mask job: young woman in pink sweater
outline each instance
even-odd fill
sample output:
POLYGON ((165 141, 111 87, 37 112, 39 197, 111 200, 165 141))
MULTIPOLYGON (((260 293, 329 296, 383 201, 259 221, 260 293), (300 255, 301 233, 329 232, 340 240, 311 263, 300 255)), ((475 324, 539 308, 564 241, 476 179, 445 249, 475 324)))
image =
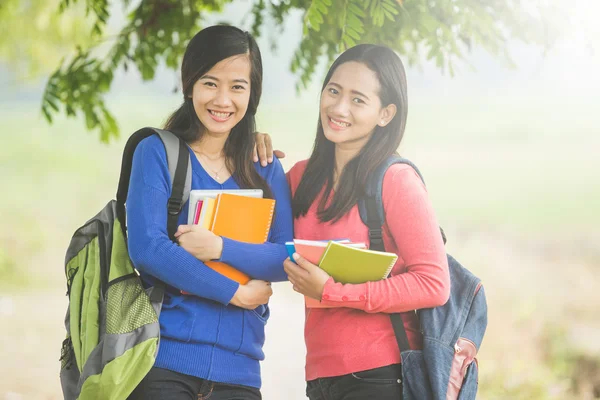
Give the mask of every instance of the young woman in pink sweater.
MULTIPOLYGON (((389 317, 389 313, 401 313, 412 350, 420 348, 422 339, 414 310, 442 305, 448 300, 450 286, 448 265, 436 218, 425 188, 415 171, 406 165, 396 164, 387 171, 382 188, 386 222, 382 232, 386 250, 400 256, 388 279, 360 284, 338 284, 321 269, 295 254, 295 262, 285 260, 284 267, 296 292, 318 300, 329 308, 310 308, 306 310, 305 332, 307 396, 312 400, 402 399, 400 354, 389 317)), ((368 177, 383 160, 395 153, 402 139, 407 119, 407 88, 404 67, 399 57, 390 48, 368 44, 355 46, 343 53, 332 65, 325 79, 320 99, 320 116, 313 151, 309 159, 297 163, 287 174, 293 196, 294 238, 317 240, 341 238, 368 243, 368 228, 361 222, 357 202, 364 191, 368 177)))

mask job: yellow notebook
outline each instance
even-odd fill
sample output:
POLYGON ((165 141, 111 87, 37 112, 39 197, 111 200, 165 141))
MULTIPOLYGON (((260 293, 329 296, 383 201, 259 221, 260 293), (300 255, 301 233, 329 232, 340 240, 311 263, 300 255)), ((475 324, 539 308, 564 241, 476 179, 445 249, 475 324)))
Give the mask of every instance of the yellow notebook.
MULTIPOLYGON (((395 264, 398 257, 395 253, 382 252, 348 246, 343 244, 331 241, 328 245, 319 262, 319 267, 333 277, 336 282, 354 284, 363 283, 369 281, 378 281, 386 278, 395 264)), ((319 301, 305 296, 305 304, 307 308, 328 308, 329 306, 322 305, 319 301)))
MULTIPOLYGON (((243 242, 261 244, 267 241, 273 217, 275 205, 275 199, 256 198, 224 193, 217 196, 212 224, 210 230, 217 235, 243 242)), ((222 262, 209 261, 205 264, 222 274, 242 284, 247 283, 251 278, 245 274, 222 262)))
POLYGON ((198 224, 207 229, 210 229, 213 220, 216 202, 216 199, 207 197, 203 199, 203 202, 201 212, 199 218, 198 224))
POLYGON ((396 254, 352 247, 332 241, 328 245, 319 263, 319 267, 333 277, 336 282, 356 284, 384 279, 388 276, 398 257, 396 254))

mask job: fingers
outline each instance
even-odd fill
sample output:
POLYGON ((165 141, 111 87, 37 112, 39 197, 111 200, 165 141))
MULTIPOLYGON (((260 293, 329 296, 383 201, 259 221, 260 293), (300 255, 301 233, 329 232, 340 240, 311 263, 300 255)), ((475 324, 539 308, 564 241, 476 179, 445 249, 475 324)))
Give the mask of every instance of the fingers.
POLYGON ((258 279, 252 279, 245 285, 261 285, 259 284, 267 285, 271 286, 271 282, 266 281, 258 279))
POLYGON ((255 142, 253 149, 253 160, 254 162, 258 162, 259 160, 258 156, 256 143, 255 142))
POLYGON ((273 152, 274 156, 278 158, 278 159, 282 159, 286 156, 284 152, 280 150, 274 150, 273 152))
POLYGON ((272 142, 270 136, 267 134, 265 134, 264 139, 265 139, 265 143, 267 160, 268 163, 272 163, 273 159, 273 151, 272 142))
POLYGON ((308 261, 301 256, 297 253, 294 253, 293 256, 296 263, 298 267, 299 267, 307 273, 314 268, 318 268, 318 267, 308 261))
POLYGON ((192 226, 190 225, 179 225, 177 230, 175 234, 174 235, 176 239, 178 237, 185 233, 189 232, 192 230, 192 226))
POLYGON ((288 259, 284 263, 284 270, 288 276, 289 281, 297 281, 309 275, 307 271, 297 265, 288 259))
POLYGON ((310 276, 309 272, 308 272, 288 259, 284 263, 284 270, 288 275, 288 279, 291 284, 294 291, 299 293, 303 293, 307 286, 308 279, 310 276))
POLYGON ((267 152, 265 140, 265 135, 263 134, 258 133, 256 136, 256 145, 258 157, 260 160, 260 162, 263 167, 267 165, 267 152))

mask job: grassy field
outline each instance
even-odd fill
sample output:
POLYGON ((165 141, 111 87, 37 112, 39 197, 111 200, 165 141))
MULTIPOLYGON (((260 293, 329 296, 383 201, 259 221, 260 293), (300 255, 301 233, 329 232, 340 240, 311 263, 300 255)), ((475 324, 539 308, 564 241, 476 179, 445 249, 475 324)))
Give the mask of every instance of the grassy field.
MULTIPOLYGON (((600 301, 598 290, 600 261, 598 226, 600 222, 600 162, 596 155, 600 139, 597 135, 600 121, 587 101, 552 104, 552 100, 515 102, 511 99, 480 102, 464 99, 414 99, 402 153, 421 167, 440 221, 448 233, 448 250, 483 279, 488 298, 490 323, 480 354, 480 399, 591 399, 600 397, 600 321, 597 317, 600 301), (551 112, 559 106, 562 113, 551 112)), ((79 122, 60 120, 50 127, 41 118, 35 105, 22 104, 0 112, 3 129, 0 139, 0 175, 4 188, 0 201, 0 325, 4 336, 0 346, 0 399, 62 399, 58 381, 59 351, 64 332, 63 319, 66 306, 63 256, 72 232, 114 196, 124 138, 109 145, 99 143, 95 134, 85 132, 79 122)), ((303 399, 303 381, 302 302, 285 283, 275 285, 263 373, 265 399, 303 399)), ((288 153, 283 162, 287 168, 309 154, 313 139, 316 113, 313 106, 265 106, 259 114, 259 130, 273 133, 275 145, 288 153)), ((144 125, 160 125, 170 110, 163 104, 153 104, 144 99, 119 99, 112 103, 124 134, 144 125)))

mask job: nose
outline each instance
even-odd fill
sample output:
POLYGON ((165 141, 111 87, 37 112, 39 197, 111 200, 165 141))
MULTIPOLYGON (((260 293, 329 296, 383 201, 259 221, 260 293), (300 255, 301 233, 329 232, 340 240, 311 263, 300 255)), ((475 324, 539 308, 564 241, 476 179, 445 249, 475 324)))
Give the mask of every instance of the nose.
POLYGON ((330 111, 334 116, 341 117, 347 117, 350 113, 350 101, 343 96, 339 96, 335 99, 335 103, 330 107, 330 111))
POLYGON ((227 89, 223 88, 218 91, 213 101, 213 104, 218 107, 226 108, 232 105, 232 102, 227 89))

